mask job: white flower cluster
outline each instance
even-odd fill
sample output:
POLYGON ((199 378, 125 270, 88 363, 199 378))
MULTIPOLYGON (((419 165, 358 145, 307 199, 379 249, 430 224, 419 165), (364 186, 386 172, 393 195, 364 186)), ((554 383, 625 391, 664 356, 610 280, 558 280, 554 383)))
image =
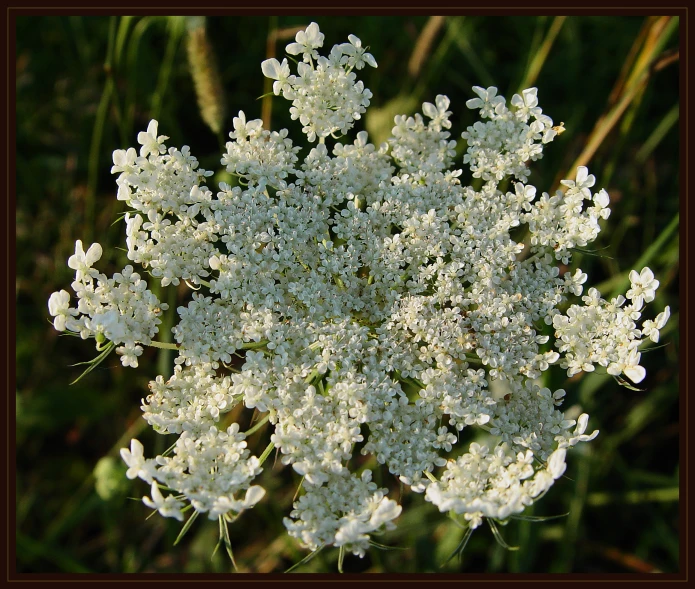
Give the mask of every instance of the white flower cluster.
POLYGON ((130 265, 126 266, 121 273, 116 273, 111 279, 91 267, 102 257, 102 247, 97 243, 92 245, 84 252, 82 242, 77 240, 74 255, 69 258, 68 266, 77 272, 72 287, 78 298, 77 308, 70 307, 70 294, 64 290, 51 294, 48 304, 50 314, 55 317, 53 326, 59 331, 78 332, 83 339, 95 337, 98 350, 106 340, 115 345, 123 344, 116 349, 124 366, 138 367, 138 357, 144 352, 140 344, 150 345, 157 332, 161 314, 168 306, 160 302, 130 265))
POLYGON ((498 445, 492 454, 487 447, 472 442, 468 453, 454 461, 450 459, 440 481, 427 487, 426 498, 438 507, 442 512, 453 511, 464 516, 473 530, 481 524, 484 517, 506 521, 512 514, 520 513, 538 497, 547 491, 566 469, 565 459, 566 449, 558 449, 551 454, 545 467, 535 470, 533 465, 534 455, 532 451, 520 452, 515 456, 510 455, 505 444, 498 445))
POLYGON ((128 258, 149 270, 152 276, 159 278, 164 286, 170 283, 177 285, 181 279, 195 282, 209 275, 207 269, 218 231, 212 208, 212 193, 201 185, 202 180, 213 173, 198 168, 198 163, 186 145, 180 151, 174 148, 167 150, 163 143, 168 137, 157 135, 158 122, 151 121, 146 132, 139 133, 140 153, 138 158, 134 148, 114 151, 112 173, 121 173, 117 180, 119 200, 125 201, 136 213, 126 214, 128 258))
POLYGON ((631 304, 623 306, 627 299, 621 295, 608 302, 601 298, 599 291, 594 288, 589 289, 588 294, 582 298, 584 305, 572 305, 565 314, 558 314, 552 319, 558 340, 558 350, 565 353, 560 364, 570 376, 582 371, 589 372, 595 370, 595 364, 605 367, 608 373, 615 376, 624 374, 637 384, 647 375, 645 369, 639 365, 641 355, 637 349, 645 336, 658 343, 660 329, 664 327, 670 315, 669 306, 652 321, 644 321, 641 331, 634 322, 640 319, 644 304, 653 300, 659 283, 649 268, 644 268, 639 274, 633 270, 629 275, 631 286, 626 295, 631 304))
MULTIPOLYGON (((540 387, 535 381, 555 363, 573 374, 603 366, 610 374, 643 380, 638 346, 648 338, 657 342, 670 310, 635 326, 658 285, 649 268, 630 274, 631 290, 608 303, 592 288, 579 304, 568 306, 569 298, 581 296, 588 276, 579 269, 560 276, 558 261, 569 263, 572 249, 593 242, 609 212, 607 192, 590 193, 596 179, 583 167, 552 197, 527 184, 528 166, 555 136, 551 119, 540 112, 535 87, 513 97, 509 108, 494 88, 473 88, 478 96, 466 104, 486 118, 462 134, 468 145, 464 161, 484 184, 478 189, 460 184, 461 170, 451 169, 457 143, 450 139, 449 98, 439 95, 414 117, 396 116, 392 139, 376 148, 361 131, 353 143, 324 144, 327 137, 347 133, 365 111, 371 95, 351 70, 377 64, 355 36, 320 57, 323 36, 314 22, 286 48, 290 55, 303 55, 295 77, 286 61, 268 60, 262 66, 311 141, 320 140, 301 160, 286 131, 270 132, 240 111, 221 162, 237 181, 235 186, 221 183, 216 195, 202 184, 210 173, 199 169, 188 148, 167 148, 154 120, 138 138, 141 148, 113 152, 119 197, 134 211, 126 216, 128 259, 141 264, 164 285, 188 281, 202 289, 177 309, 175 372, 150 383, 151 394, 143 402, 144 417, 158 432, 180 435, 172 454, 146 460, 138 440, 122 451, 130 479, 138 476, 153 486, 145 504, 179 520, 188 506, 211 517, 231 517, 254 505, 265 492, 252 482, 273 446, 303 479, 302 492, 285 524, 290 533, 311 550, 330 544, 363 556, 371 535, 390 528, 402 509, 371 481, 371 468, 381 465, 442 510, 463 514, 473 528, 486 518, 503 520, 531 505, 564 472, 566 450, 597 435, 587 433, 588 415, 569 420, 560 409, 565 392, 540 387), (223 416, 238 405, 261 412, 273 427, 269 446, 260 458, 250 456, 242 433, 223 416), (498 440, 492 448, 474 443, 455 461, 445 456, 477 427, 498 440), (371 457, 360 474, 351 463, 360 454, 371 457), (492 384, 503 384, 508 392, 503 398, 493 392, 492 384), (164 498, 159 485, 175 492, 164 498)), ((109 282, 91 268, 102 252, 96 244, 84 255, 80 244, 69 265, 77 271, 78 309, 69 309, 67 292, 54 293, 48 303, 57 327, 123 344, 124 363, 134 365, 141 346, 151 344, 162 308, 130 267, 109 282)))
POLYGON ((552 120, 538 107, 537 88, 531 88, 523 91, 521 95, 514 95, 511 102, 514 110, 507 109, 505 98, 497 95, 497 88, 491 87, 486 90, 480 87, 473 87, 474 92, 480 97, 467 101, 466 106, 471 109, 480 109, 480 117, 491 119, 487 123, 477 122, 462 135, 468 145, 467 153, 464 157, 464 163, 469 163, 474 177, 499 181, 510 174, 525 182, 530 172, 526 164, 530 160, 534 161, 542 157, 543 145, 553 140, 556 134, 552 120))
POLYGON ((172 456, 159 456, 155 459, 145 459, 142 445, 136 440, 132 440, 130 450, 121 448, 121 456, 128 466, 127 477, 132 478, 139 477, 152 485, 152 498, 144 497, 143 501, 149 507, 158 510, 161 515, 182 520, 185 504, 181 499, 186 499, 197 513, 208 513, 209 520, 231 513, 236 515, 253 506, 264 496, 265 492, 262 487, 249 484, 261 471, 258 457, 250 457, 243 434, 239 433, 239 424, 233 424, 224 432, 212 425, 207 431, 193 433, 189 431, 182 433, 174 447, 172 456), (179 494, 163 497, 156 481, 179 494), (245 490, 244 498, 235 499, 234 495, 245 490))
POLYGON ((363 68, 365 64, 377 67, 375 59, 362 48, 360 39, 351 34, 349 38, 350 42, 334 46, 328 57, 320 56, 316 50, 323 46, 324 36, 314 22, 306 30, 298 33, 295 42, 287 46, 287 52, 292 55, 302 54, 304 60, 297 65, 297 75, 292 75, 286 58, 282 63, 273 58, 262 62, 262 70, 265 76, 274 80, 273 93, 293 101, 290 111, 293 120, 299 119, 309 141, 334 135, 337 131, 345 135, 366 110, 372 94, 351 70, 363 68))
POLYGON ((371 471, 365 469, 359 478, 351 474, 333 475, 325 486, 310 486, 305 493, 296 503, 291 515, 293 519, 285 518, 285 524, 290 534, 311 549, 315 550, 325 545, 333 545, 346 548, 356 555, 363 556, 369 545, 369 534, 381 529, 392 529, 396 526, 391 522, 401 513, 401 506, 385 496, 386 490, 379 490, 376 484, 371 481, 371 471))

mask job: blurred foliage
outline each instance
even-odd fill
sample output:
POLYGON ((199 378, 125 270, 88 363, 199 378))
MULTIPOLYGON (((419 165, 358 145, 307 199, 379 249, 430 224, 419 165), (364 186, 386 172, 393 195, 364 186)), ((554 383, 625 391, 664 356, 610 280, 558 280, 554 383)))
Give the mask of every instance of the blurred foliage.
MULTIPOLYGON (((659 345, 642 356, 648 375, 637 392, 620 387, 613 378, 595 373, 568 379, 560 368, 548 372, 547 386, 568 389, 567 407, 579 404, 602 434, 592 443, 570 453, 568 473, 530 513, 538 517, 569 513, 568 517, 540 522, 514 520, 500 530, 508 545, 520 545, 518 552, 503 549, 485 525, 473 534, 462 556, 446 561, 462 539, 462 531, 418 495, 404 493, 387 473, 379 473, 377 483, 390 486, 405 506, 397 529, 378 540, 399 550, 372 550, 363 560, 347 556, 345 572, 674 572, 679 570, 679 371, 678 291, 679 131, 678 18, 664 17, 207 17, 204 29, 224 102, 208 107, 208 122, 228 113, 222 127, 228 130, 238 109, 298 136, 301 130, 280 98, 257 99, 268 90, 259 62, 282 51, 297 29, 318 21, 329 47, 356 33, 376 58, 380 68, 360 73, 374 95, 365 124, 377 142, 387 137, 393 114, 409 114, 439 93, 450 96, 455 139, 476 117, 464 107, 474 85, 496 85, 507 98, 527 85, 537 85, 542 109, 567 129, 534 165, 531 183, 548 192, 579 163, 586 164, 611 197, 612 216, 590 252, 578 252, 573 260, 607 296, 624 289, 628 270, 649 265, 661 282, 653 313, 670 304, 672 317, 659 345)), ((66 264, 77 238, 105 246, 100 270, 109 274, 126 264, 122 223, 113 224, 122 209, 110 171, 112 150, 135 145, 136 134, 154 117, 172 145, 189 144, 205 169, 218 170, 222 140, 202 118, 187 60, 191 23, 183 17, 21 17, 16 20, 17 213, 16 466, 17 571, 24 572, 231 572, 232 566, 222 548, 211 558, 218 536, 218 524, 199 517, 180 544, 172 546, 182 525, 150 514, 139 498, 149 491, 144 483, 125 479, 118 452, 137 434, 151 455, 162 452, 171 442, 147 429, 138 409, 150 378, 171 370, 171 357, 148 349, 137 370, 123 369, 113 356, 77 384, 68 386, 80 373, 72 365, 96 355, 91 346, 77 338, 59 337, 48 322, 47 301, 51 292, 68 287, 73 277, 66 264)), ((260 480, 269 497, 229 528, 236 561, 242 572, 281 572, 307 556, 282 527, 300 478, 270 459, 260 480)), ((336 571, 338 549, 324 550, 296 572, 336 571)), ((159 295, 175 306, 188 296, 185 286, 159 295)), ((250 439, 260 453, 270 435, 266 427, 250 439)))

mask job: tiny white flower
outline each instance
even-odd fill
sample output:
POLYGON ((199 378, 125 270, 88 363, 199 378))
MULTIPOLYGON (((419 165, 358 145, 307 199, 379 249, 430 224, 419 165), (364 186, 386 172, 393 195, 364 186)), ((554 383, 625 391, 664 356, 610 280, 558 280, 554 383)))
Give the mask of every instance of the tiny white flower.
POLYGON ((78 315, 78 311, 69 307, 70 294, 64 290, 61 291, 52 293, 48 301, 49 313, 55 317, 54 322, 54 328, 59 331, 64 331, 68 325, 71 318, 78 315))
POLYGON ((128 174, 134 173, 136 168, 137 153, 135 149, 131 147, 126 150, 115 150, 112 155, 114 164, 110 171, 113 174, 121 172, 128 174))
POLYGON ((157 482, 153 480, 151 487, 151 492, 152 498, 144 496, 142 500, 145 505, 156 510, 164 517, 173 517, 179 521, 183 521, 184 517, 181 509, 185 506, 182 502, 176 499, 171 495, 164 498, 160 490, 157 482))
POLYGON ((340 44, 339 48, 342 53, 348 56, 347 64, 351 67, 354 67, 359 70, 363 68, 365 64, 375 68, 377 67, 376 59, 369 53, 367 53, 363 47, 359 38, 353 35, 348 36, 349 43, 340 44))
POLYGON ((626 292, 626 297, 631 300, 638 308, 642 306, 643 302, 650 302, 654 300, 655 296, 655 292, 659 285, 659 281, 655 279, 653 272, 646 266, 639 274, 633 270, 630 272, 629 277, 631 284, 631 289, 626 292))
POLYGON ((654 343, 658 343, 659 339, 659 332, 666 324, 670 316, 670 307, 666 306, 663 312, 658 314, 654 321, 648 320, 644 321, 642 328, 642 335, 651 339, 654 343))
POLYGON ((127 478, 132 479, 139 477, 149 483, 152 483, 152 477, 146 461, 144 457, 144 449, 141 443, 136 439, 131 439, 130 450, 126 448, 120 449, 120 455, 128 467, 126 474, 127 478))
POLYGON ((161 144, 169 137, 163 136, 157 136, 158 126, 158 122, 154 119, 149 122, 147 130, 138 134, 137 139, 141 146, 140 151, 140 157, 146 157, 150 154, 154 154, 156 155, 164 152, 166 148, 161 144))
POLYGON ((92 244, 85 254, 81 241, 77 240, 75 246, 75 254, 68 259, 68 266, 76 271, 76 281, 79 282, 86 276, 94 277, 98 273, 91 267, 102 257, 102 248, 100 244, 96 243, 92 244))
POLYGON ((144 349, 140 346, 132 343, 126 343, 128 344, 116 348, 116 352, 121 356, 121 361, 123 366, 137 368, 138 366, 138 357, 142 355, 144 349))
POLYGON ((323 46, 324 34, 321 33, 317 24, 313 22, 304 31, 300 31, 296 34, 295 43, 288 44, 286 47, 287 54, 296 55, 302 52, 305 61, 311 59, 318 60, 318 52, 315 50, 323 46))
POLYGON ((262 62, 261 67, 263 74, 270 79, 276 80, 273 85, 273 91, 275 95, 279 95, 284 92, 291 89, 291 86, 289 82, 290 75, 290 71, 287 59, 283 59, 281 64, 275 57, 262 62))

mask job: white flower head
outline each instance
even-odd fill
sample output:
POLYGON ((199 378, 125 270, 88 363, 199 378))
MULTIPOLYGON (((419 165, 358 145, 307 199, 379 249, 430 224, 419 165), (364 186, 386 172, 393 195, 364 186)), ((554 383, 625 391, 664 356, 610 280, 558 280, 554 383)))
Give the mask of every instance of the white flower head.
POLYGON ((641 382, 646 377, 646 371, 643 367, 639 365, 641 355, 636 348, 633 348, 628 357, 623 371, 626 376, 635 383, 641 382))
POLYGON ((48 301, 49 313, 55 317, 54 322, 54 328, 59 331, 65 331, 66 328, 70 328, 71 318, 78 315, 78 311, 69 307, 70 294, 66 291, 61 289, 61 291, 52 293, 48 301))
POLYGON ((243 111, 239 111, 238 116, 233 119, 234 131, 230 133, 230 138, 235 139, 240 143, 244 142, 248 137, 256 135, 262 128, 262 120, 258 119, 252 120, 247 122, 245 114, 243 111))
POLYGON ((347 57, 342 58, 349 67, 353 67, 359 70, 363 68, 365 64, 375 68, 378 66, 373 56, 362 47, 361 40, 353 34, 348 36, 349 43, 344 43, 336 47, 347 57))
POLYGON ((650 302, 654 300, 655 296, 655 292, 659 285, 659 281, 655 279, 653 272, 647 266, 638 274, 634 269, 630 272, 629 277, 631 284, 631 289, 627 291, 626 296, 629 299, 640 309, 644 302, 650 302))
POLYGON ((101 258, 103 250, 100 244, 96 243, 92 244, 85 254, 81 241, 77 240, 75 246, 75 254, 68 259, 68 266, 72 269, 76 270, 76 276, 75 280, 78 282, 82 281, 85 277, 95 277, 99 273, 91 267, 101 258))
POLYGON ((120 449, 120 455, 128 467, 126 474, 127 478, 132 479, 138 477, 148 483, 153 481, 151 466, 144 457, 144 446, 136 439, 131 439, 130 449, 124 448, 120 449))
POLYGON ((112 155, 114 165, 111 169, 111 174, 120 173, 118 172, 129 174, 136 172, 136 161, 138 157, 136 150, 132 147, 125 150, 115 150, 112 155))
MULTIPOLYGON (((589 189, 595 185, 595 176, 588 174, 588 168, 584 166, 578 166, 577 171, 576 180, 561 180, 561 184, 568 187, 573 191, 580 194, 587 199, 591 198, 591 193, 589 189)), ((607 194, 601 197, 601 202, 605 201, 607 194)))
POLYGON ((143 497, 142 501, 147 506, 158 511, 164 517, 173 517, 182 522, 184 518, 182 510, 184 504, 171 495, 164 498, 160 490, 157 482, 153 480, 151 487, 151 498, 147 496, 143 497))
POLYGON ((296 55, 302 53, 305 62, 318 59, 318 54, 317 49, 323 46, 324 36, 320 31, 318 26, 314 21, 304 31, 300 31, 296 34, 295 43, 287 44, 286 51, 291 55, 296 55))
POLYGON ((291 91, 292 87, 290 81, 290 71, 287 59, 283 59, 281 64, 275 57, 262 62, 261 67, 263 74, 268 78, 276 80, 273 85, 273 91, 275 95, 279 95, 291 91))
POLYGON ((147 460, 137 439, 120 451, 130 479, 141 478, 152 487, 144 504, 181 521, 186 511, 228 520, 259 503, 266 491, 253 483, 262 470, 261 458, 252 455, 238 423, 227 425, 243 406, 266 414, 278 460, 305 478, 285 523, 288 533, 311 551, 330 544, 363 557, 373 535, 392 528, 402 509, 365 469, 360 476, 351 470, 360 451, 444 512, 455 511, 474 529, 486 518, 505 520, 529 507, 564 474, 568 448, 594 439, 599 432, 587 433, 588 416, 574 408, 562 413, 565 392, 535 385, 554 363, 571 375, 598 369, 639 382, 645 378, 638 351, 647 337, 656 343, 671 311, 667 306, 654 320, 641 322, 642 304, 653 300, 658 283, 650 269, 630 273, 630 291, 605 300, 580 269, 568 273, 573 253, 595 240, 608 213, 609 197, 583 165, 551 196, 528 183, 531 167, 557 132, 539 106, 537 88, 524 89, 507 104, 495 87, 475 87, 467 103, 479 120, 466 129, 463 162, 477 181, 465 187, 462 169, 453 169, 458 147, 450 132, 450 98, 438 94, 415 115, 395 115, 392 136, 376 148, 365 131, 346 137, 370 105, 372 95, 357 75, 377 62, 355 34, 320 56, 324 36, 313 22, 286 47, 289 55, 303 55, 292 75, 294 59, 267 59, 260 66, 310 142, 321 140, 312 150, 294 143, 288 130, 271 131, 239 110, 220 162, 236 182, 220 183, 216 195, 204 182, 213 172, 202 170, 188 147, 167 148, 154 120, 137 137, 140 146, 112 152, 119 200, 126 201, 125 228, 129 265, 109 278, 93 268, 102 255, 102 246, 77 243, 68 264, 75 272, 76 309, 67 291, 53 292, 47 303, 55 328, 95 338, 100 352, 115 348, 123 365, 137 367, 146 346, 168 347, 176 353, 173 375, 155 377, 142 404, 143 417, 157 432, 179 437, 170 451, 147 460), (177 310, 171 345, 155 339, 166 306, 147 288, 145 272, 165 286, 189 285, 195 291, 177 310), (484 427, 486 445, 464 441, 478 438, 459 431, 484 427))
POLYGON ((140 151, 140 157, 146 157, 150 154, 153 154, 157 155, 165 152, 166 148, 162 143, 169 138, 166 136, 157 136, 158 122, 154 119, 149 122, 147 130, 139 133, 137 139, 141 146, 140 151))
POLYGON ((473 90, 479 98, 470 99, 466 103, 466 107, 470 109, 480 109, 481 116, 486 118, 491 117, 494 113, 503 109, 506 100, 502 96, 497 96, 497 88, 492 86, 485 89, 474 85, 473 90))
POLYGON ((648 320, 644 321, 642 328, 642 335, 651 339, 654 343, 658 343, 660 330, 665 326, 670 316, 670 307, 666 306, 663 312, 658 314, 654 321, 648 320))
POLYGON ((123 366, 137 368, 138 366, 138 357, 142 355, 143 350, 142 346, 130 342, 125 345, 117 348, 116 349, 117 354, 121 356, 121 361, 123 366))

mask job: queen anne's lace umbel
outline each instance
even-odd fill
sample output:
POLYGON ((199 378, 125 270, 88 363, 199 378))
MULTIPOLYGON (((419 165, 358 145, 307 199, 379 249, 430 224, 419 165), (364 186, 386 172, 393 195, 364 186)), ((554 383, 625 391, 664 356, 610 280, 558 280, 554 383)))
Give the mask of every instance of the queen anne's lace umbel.
MULTIPOLYGON (((637 326, 645 303, 652 301, 659 283, 648 268, 630 273, 631 289, 608 302, 593 287, 578 303, 588 276, 579 269, 560 275, 559 262, 570 263, 572 249, 592 243, 609 213, 607 191, 591 192, 596 180, 584 166, 552 196, 527 184, 529 165, 556 136, 552 120, 540 111, 535 87, 514 96, 509 107, 494 87, 473 89, 477 96, 466 103, 483 118, 462 134, 468 145, 463 160, 483 183, 479 190, 460 184, 461 170, 451 170, 457 143, 450 138, 449 98, 439 95, 413 117, 396 116, 392 139, 378 147, 368 143, 366 132, 328 149, 324 139, 346 134, 364 113, 372 96, 353 71, 377 64, 355 36, 321 57, 324 36, 313 22, 286 50, 303 58, 293 75, 287 60, 263 62, 262 73, 274 80, 273 92, 292 102, 290 112, 314 147, 302 158, 285 130, 272 133, 240 112, 220 163, 237 179, 235 187, 221 183, 216 195, 203 184, 211 173, 201 169, 187 147, 167 148, 154 120, 137 138, 141 149, 116 150, 113 156, 119 199, 127 203, 126 228, 128 256, 164 286, 186 281, 200 289, 177 310, 179 320, 173 329, 178 355, 173 376, 157 376, 143 404, 144 417, 158 432, 180 435, 170 454, 147 460, 137 439, 121 452, 131 478, 139 477, 152 486, 144 504, 178 520, 191 508, 212 518, 235 516, 259 502, 266 491, 254 483, 264 460, 250 454, 238 424, 225 425, 225 415, 240 404, 265 414, 273 427, 271 443, 304 480, 303 490, 284 522, 290 534, 311 549, 334 544, 362 557, 372 534, 392 527, 402 508, 359 467, 365 454, 441 509, 463 515, 473 529, 486 517, 504 520, 538 499, 564 473, 566 450, 597 435, 586 434, 588 415, 569 420, 560 409, 565 392, 540 387, 535 381, 555 363, 571 374, 601 368, 639 383, 645 376, 638 347, 647 339, 657 342, 670 309, 637 326), (445 458, 470 427, 487 431, 486 445, 474 443, 454 461, 445 458), (496 380, 509 391, 503 397, 491 391, 496 380), (512 179, 509 190, 499 188, 503 179, 512 179)), ((130 265, 109 279, 92 268, 103 252, 97 243, 85 250, 79 241, 68 265, 75 270, 76 309, 65 290, 50 295, 49 308, 56 329, 95 338, 100 350, 111 341, 125 366, 137 366, 143 346, 152 345, 164 306, 130 265)))

